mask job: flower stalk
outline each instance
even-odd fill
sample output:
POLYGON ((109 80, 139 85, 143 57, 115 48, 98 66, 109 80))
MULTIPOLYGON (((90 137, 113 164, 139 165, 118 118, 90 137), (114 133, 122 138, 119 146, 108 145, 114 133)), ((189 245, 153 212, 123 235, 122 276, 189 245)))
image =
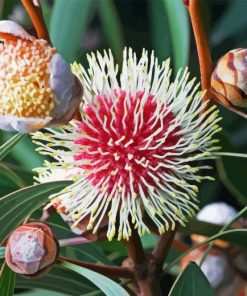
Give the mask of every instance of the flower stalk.
POLYGON ((153 252, 153 253, 157 266, 161 268, 162 269, 164 263, 167 256, 169 250, 173 242, 176 232, 176 230, 171 230, 160 236, 158 242, 154 251, 153 252))
POLYGON ((129 240, 130 241, 124 241, 126 249, 127 249, 129 258, 125 261, 129 262, 129 269, 134 271, 135 279, 137 285, 136 294, 142 296, 161 296, 162 294, 160 287, 160 282, 162 275, 163 264, 167 254, 172 242, 175 235, 175 231, 169 231, 164 235, 160 236, 159 241, 155 250, 152 254, 148 254, 144 251, 139 235, 135 230, 129 240))
POLYGON ((142 245, 140 238, 137 232, 135 230, 132 232, 132 236, 128 239, 130 240, 124 240, 124 243, 128 253, 129 257, 133 262, 133 263, 137 265, 142 264, 146 261, 146 257, 145 252, 142 245))
POLYGON ((193 29, 195 38, 198 55, 200 68, 201 78, 202 90, 207 90, 207 92, 203 98, 203 101, 210 99, 210 88, 211 84, 212 64, 211 57, 205 26, 202 20, 202 15, 200 5, 200 0, 190 0, 190 1, 183 2, 188 9, 193 29))
POLYGON ((22 0, 22 2, 27 12, 28 13, 35 28, 38 36, 41 39, 47 40, 51 45, 51 42, 47 28, 45 22, 41 6, 38 6, 34 4, 33 0, 22 0))
POLYGON ((127 268, 123 267, 115 266, 97 265, 99 264, 90 263, 62 256, 59 256, 58 260, 61 261, 66 261, 82 267, 87 268, 94 271, 109 277, 123 278, 127 278, 130 279, 134 277, 133 273, 127 268))

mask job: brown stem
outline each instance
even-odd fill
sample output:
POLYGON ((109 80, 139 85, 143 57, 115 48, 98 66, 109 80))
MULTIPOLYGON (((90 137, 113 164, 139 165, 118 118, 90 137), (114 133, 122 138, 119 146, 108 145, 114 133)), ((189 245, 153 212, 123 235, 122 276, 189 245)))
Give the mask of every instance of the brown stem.
POLYGON ((132 271, 127 268, 123 267, 113 266, 100 265, 77 260, 76 259, 68 258, 63 256, 59 256, 58 259, 58 260, 62 261, 66 261, 82 267, 84 267, 104 275, 109 277, 126 278, 130 279, 134 278, 134 275, 132 271))
MULTIPOLYGON (((193 29, 196 43, 199 61, 200 67, 201 78, 202 90, 210 90, 211 81, 212 67, 211 56, 207 38, 206 31, 202 17, 200 6, 200 0, 190 0, 185 2, 188 9, 190 16, 193 29)), ((208 91, 204 97, 203 96, 203 101, 210 99, 210 94, 208 91)))
POLYGON ((164 263, 167 256, 169 250, 174 239, 176 232, 176 230, 169 230, 163 235, 161 235, 154 251, 153 250, 153 255, 155 259, 157 266, 162 269, 164 263))
POLYGON ((51 43, 49 35, 44 19, 41 6, 36 6, 33 2, 33 0, 21 0, 25 8, 28 13, 35 28, 38 36, 41 39, 47 40, 50 44, 51 43))
POLYGON ((134 229, 132 232, 132 234, 128 241, 124 239, 124 243, 128 253, 129 257, 133 262, 133 263, 138 265, 143 263, 146 261, 146 257, 145 252, 142 245, 140 238, 138 234, 134 229))
POLYGON ((160 279, 153 280, 147 279, 145 280, 140 280, 139 279, 138 284, 140 291, 141 292, 136 295, 140 296, 162 296, 161 290, 160 287, 160 279))
POLYGON ((129 269, 134 271, 135 279, 137 285, 136 294, 139 296, 161 296, 160 283, 160 276, 156 276, 156 266, 152 256, 145 254, 140 238, 137 232, 133 229, 132 235, 128 241, 124 241, 126 249, 127 249, 129 257, 126 261, 130 260, 129 269))

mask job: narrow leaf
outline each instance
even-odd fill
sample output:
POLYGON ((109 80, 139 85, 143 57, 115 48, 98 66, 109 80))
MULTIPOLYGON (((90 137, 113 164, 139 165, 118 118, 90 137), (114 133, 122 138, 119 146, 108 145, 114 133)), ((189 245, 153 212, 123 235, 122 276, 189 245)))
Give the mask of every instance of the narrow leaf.
POLYGON ((57 193, 70 184, 72 183, 68 181, 62 181, 58 182, 53 182, 36 185, 28 187, 24 189, 19 190, 4 197, 0 199, 0 223, 1 227, 0 238, 0 242, 4 241, 11 231, 24 221, 25 218, 30 215, 47 201, 49 196, 53 194, 57 193))
MULTIPOLYGON (((75 296, 87 294, 95 291, 95 287, 91 283, 91 282, 84 278, 80 275, 74 272, 64 268, 58 266, 54 266, 45 276, 40 279, 36 280, 28 280, 23 278, 19 276, 16 277, 16 288, 33 289, 41 289, 63 293, 66 295, 70 295, 75 296)), ((48 291, 45 295, 50 295, 48 291)))
POLYGON ((2 269, 0 273, 0 296, 10 296, 14 295, 15 279, 15 273, 11 270, 9 268, 6 264, 5 262, 2 267, 2 269))
MULTIPOLYGON (((45 158, 43 155, 39 154, 35 151, 35 146, 32 142, 30 138, 31 137, 26 137, 11 150, 11 156, 13 156, 21 166, 22 168, 30 171, 31 170, 36 167, 38 167, 42 166, 45 158), (28 158, 23 156, 25 156, 28 155, 28 158)), ((9 140, 10 134, 4 131, 3 136, 4 140, 9 140)))
POLYGON ((181 0, 162 0, 164 5, 169 25, 173 52, 173 56, 174 64, 175 71, 178 71, 181 67, 185 67, 188 63, 190 34, 188 14, 184 5, 181 0))
POLYGON ((169 294, 169 296, 199 296, 197 295, 204 296, 214 296, 215 294, 206 277, 196 263, 190 263, 186 268, 180 275, 175 282, 169 294))
POLYGON ((54 45, 67 61, 71 62, 77 59, 79 55, 82 39, 84 33, 89 20, 92 9, 93 0, 88 1, 70 0, 56 0, 54 6, 50 23, 50 31, 51 39, 54 45))
POLYGON ((5 258, 5 247, 0 247, 0 259, 5 258))
POLYGON ((121 296, 125 296, 129 295, 122 287, 113 281, 106 277, 102 275, 90 270, 76 265, 71 263, 66 262, 62 262, 62 265, 66 268, 74 271, 80 274, 89 280, 105 293, 108 296, 114 296, 116 295, 121 296))
MULTIPOLYGON (((31 291, 30 291, 19 294, 16 295, 25 296, 44 296, 48 295, 47 292, 47 290, 42 290, 38 289, 37 291, 36 289, 31 291)), ((61 293, 53 292, 49 291, 49 296, 68 296, 68 295, 61 293)))
POLYGON ((164 9, 163 0, 158 0, 154 1, 147 1, 148 7, 149 16, 150 24, 150 36, 152 44, 152 48, 153 48, 155 52, 155 56, 157 56, 158 57, 160 62, 170 57, 171 53, 171 43, 169 31, 169 27, 167 17, 165 12, 164 14, 164 9))
POLYGON ((12 148, 22 139, 27 135, 25 134, 17 133, 19 134, 17 134, 10 138, 10 140, 9 140, 0 147, 0 160, 2 160, 7 154, 11 152, 12 148))
POLYGON ((22 188, 26 186, 25 182, 12 170, 6 165, 2 163, 0 163, 0 176, 3 175, 6 177, 14 184, 19 188, 22 188))
POLYGON ((100 19, 101 17, 102 26, 105 36, 118 61, 122 61, 122 53, 125 43, 120 19, 117 10, 113 1, 114 0, 99 0, 98 4, 100 19))

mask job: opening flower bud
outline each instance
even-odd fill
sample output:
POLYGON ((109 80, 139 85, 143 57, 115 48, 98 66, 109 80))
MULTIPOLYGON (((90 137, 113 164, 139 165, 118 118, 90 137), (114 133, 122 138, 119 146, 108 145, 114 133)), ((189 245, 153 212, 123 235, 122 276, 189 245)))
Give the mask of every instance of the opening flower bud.
POLYGON ((46 126, 55 126, 67 123, 73 116, 81 101, 82 93, 82 87, 77 77, 71 72, 70 68, 61 55, 57 53, 55 48, 51 47, 48 42, 42 39, 37 39, 29 34, 20 26, 16 23, 11 21, 0 21, 0 39, 4 42, 0 44, 0 128, 9 131, 30 132, 38 130, 46 126))
POLYGON ((59 252, 59 246, 57 241, 54 235, 49 227, 44 224, 40 223, 30 223, 21 226, 16 229, 10 236, 7 243, 6 250, 6 262, 11 269, 22 276, 30 278, 39 278, 43 276, 50 268, 55 262, 58 256, 59 252))
POLYGON ((238 107, 247 107, 247 82, 246 78, 247 72, 247 49, 238 48, 230 51, 223 56, 219 61, 212 75, 211 82, 211 86, 217 97, 222 104, 227 107, 227 106, 232 105, 238 107))

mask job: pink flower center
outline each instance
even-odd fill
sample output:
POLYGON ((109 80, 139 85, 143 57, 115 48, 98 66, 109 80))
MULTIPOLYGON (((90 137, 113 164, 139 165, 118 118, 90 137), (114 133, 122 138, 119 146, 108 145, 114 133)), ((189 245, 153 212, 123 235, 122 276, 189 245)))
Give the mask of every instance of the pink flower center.
POLYGON ((167 111, 168 107, 165 102, 161 103, 157 103, 152 94, 148 94, 148 98, 144 98, 144 92, 139 92, 134 96, 130 96, 123 90, 115 90, 114 98, 103 95, 98 95, 95 100, 94 104, 86 104, 84 110, 85 120, 77 126, 82 137, 74 142, 81 146, 80 153, 73 157, 79 166, 87 171, 88 175, 88 180, 101 191, 106 190, 109 194, 113 190, 124 191, 125 195, 130 194, 138 196, 141 188, 145 194, 148 186, 155 187, 160 178, 169 170, 163 165, 172 160, 171 152, 175 152, 174 146, 182 136, 177 134, 180 129, 178 126, 170 131, 168 129, 175 117, 172 112, 167 111))

